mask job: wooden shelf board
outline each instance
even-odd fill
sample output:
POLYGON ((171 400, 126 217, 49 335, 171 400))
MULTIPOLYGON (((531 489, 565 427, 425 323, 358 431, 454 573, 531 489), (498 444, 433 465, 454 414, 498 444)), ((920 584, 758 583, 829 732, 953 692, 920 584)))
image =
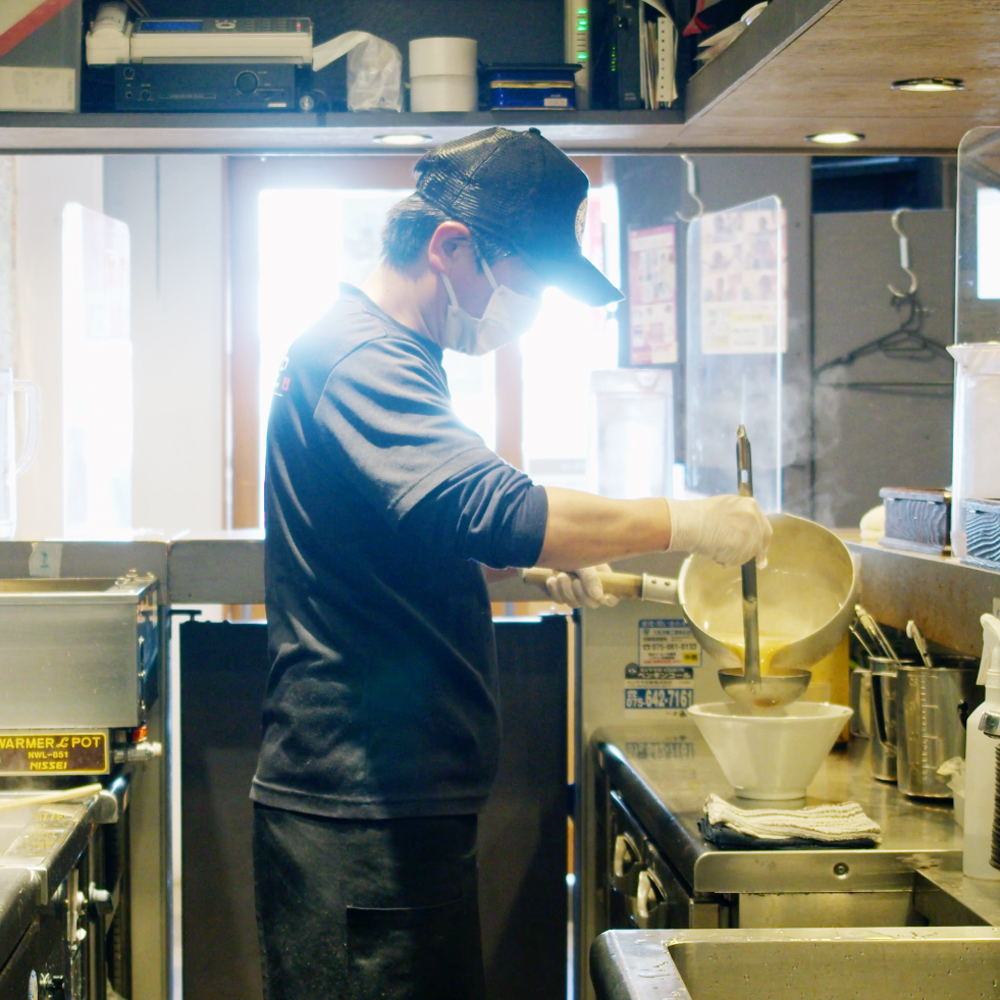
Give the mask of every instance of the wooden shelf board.
POLYGON ((878 5, 862 0, 775 0, 731 46, 689 81, 686 97, 688 120, 676 143, 694 148, 738 147, 752 149, 767 146, 805 153, 869 154, 883 151, 954 154, 963 135, 976 126, 1000 124, 1000 85, 995 40, 1000 32, 1000 6, 993 0, 964 0, 959 4, 936 4, 921 0, 886 0, 878 5), (966 84, 963 91, 934 94, 908 93, 891 89, 893 81, 924 76, 960 78, 966 84), (805 135, 834 130, 863 133, 865 141, 849 146, 823 150, 805 141, 805 135))

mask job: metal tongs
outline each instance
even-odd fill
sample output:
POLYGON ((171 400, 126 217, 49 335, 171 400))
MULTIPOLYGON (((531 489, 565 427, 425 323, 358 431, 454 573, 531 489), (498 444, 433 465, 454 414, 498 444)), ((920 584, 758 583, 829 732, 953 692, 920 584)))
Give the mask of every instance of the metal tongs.
MULTIPOLYGON (((805 691, 811 680, 811 671, 789 668, 770 671, 766 678, 760 675, 760 652, 756 560, 752 559, 742 565, 742 605, 744 632, 744 669, 722 668, 719 672, 720 682, 726 694, 744 708, 763 709, 785 706, 797 700, 805 691)), ((737 432, 738 491, 740 496, 753 497, 752 464, 750 443, 744 426, 740 425, 737 432)))

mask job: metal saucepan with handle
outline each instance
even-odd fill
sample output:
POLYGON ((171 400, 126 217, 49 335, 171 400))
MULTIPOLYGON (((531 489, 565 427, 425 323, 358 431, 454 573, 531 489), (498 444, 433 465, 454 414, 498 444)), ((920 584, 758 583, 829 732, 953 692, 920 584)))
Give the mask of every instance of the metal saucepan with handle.
MULTIPOLYGON (((771 671, 807 669, 831 653, 840 644, 853 619, 858 587, 857 571, 845 545, 834 533, 814 522, 788 514, 768 515, 774 532, 767 554, 767 566, 757 571, 759 630, 762 643, 776 649, 770 659, 771 671)), ((686 559, 676 580, 644 574, 605 573, 599 574, 606 594, 679 605, 699 644, 723 667, 742 669, 743 624, 742 573, 741 566, 723 567, 705 555, 693 554, 686 559)), ((524 582, 542 587, 554 571, 537 567, 523 571, 524 582)))

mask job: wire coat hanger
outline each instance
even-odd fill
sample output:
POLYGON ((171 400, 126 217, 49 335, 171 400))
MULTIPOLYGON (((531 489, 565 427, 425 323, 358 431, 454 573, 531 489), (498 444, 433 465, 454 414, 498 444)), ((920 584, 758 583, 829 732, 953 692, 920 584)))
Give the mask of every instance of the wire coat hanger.
MULTIPOLYGON (((938 359, 950 359, 945 345, 924 334, 924 323, 930 310, 924 307, 918 294, 919 283, 917 275, 910 267, 908 239, 900 223, 902 213, 911 210, 899 207, 891 216, 892 228, 899 237, 900 267, 910 277, 909 291, 900 291, 890 282, 887 286, 892 295, 891 305, 902 318, 895 329, 815 368, 813 374, 815 379, 831 369, 849 367, 862 358, 879 353, 891 360, 899 359, 920 362, 929 362, 938 359)), ((825 387, 899 393, 915 395, 939 395, 951 393, 952 381, 874 381, 817 382, 825 387)))

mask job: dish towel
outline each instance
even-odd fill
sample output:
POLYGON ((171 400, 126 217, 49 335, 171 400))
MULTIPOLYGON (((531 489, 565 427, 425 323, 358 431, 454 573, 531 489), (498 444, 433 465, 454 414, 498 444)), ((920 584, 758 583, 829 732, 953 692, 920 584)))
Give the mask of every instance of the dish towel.
POLYGON ((856 802, 814 806, 797 809, 741 809, 714 794, 710 794, 705 804, 705 814, 698 824, 705 839, 719 847, 742 849, 777 849, 810 847, 853 848, 874 847, 882 842, 880 826, 870 819, 856 802))

